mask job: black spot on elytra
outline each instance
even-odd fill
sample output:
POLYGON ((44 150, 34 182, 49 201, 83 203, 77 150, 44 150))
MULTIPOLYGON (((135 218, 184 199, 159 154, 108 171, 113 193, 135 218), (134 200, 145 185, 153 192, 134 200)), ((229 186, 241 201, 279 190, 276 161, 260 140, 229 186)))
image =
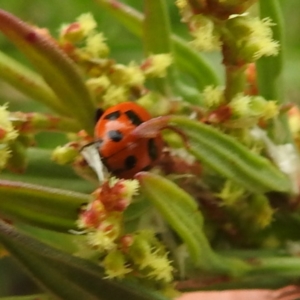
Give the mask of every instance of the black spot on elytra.
POLYGON ((137 126, 141 124, 142 122, 143 124, 143 122, 135 112, 131 110, 129 110, 125 112, 126 116, 128 117, 132 124, 137 126))
POLYGON ((158 157, 158 153, 157 148, 155 144, 155 140, 153 139, 149 139, 148 142, 148 152, 149 156, 152 160, 156 160, 158 157))
POLYGON ((105 116, 104 119, 109 120, 115 120, 119 118, 120 116, 120 112, 118 111, 114 111, 116 112, 113 112, 105 116))
POLYGON ((129 170, 135 167, 135 166, 137 162, 137 158, 135 156, 131 155, 126 158, 124 164, 125 162, 125 167, 128 171, 129 170))
POLYGON ((122 140, 123 136, 122 132, 121 132, 118 130, 111 130, 107 132, 108 137, 114 142, 118 142, 122 140))

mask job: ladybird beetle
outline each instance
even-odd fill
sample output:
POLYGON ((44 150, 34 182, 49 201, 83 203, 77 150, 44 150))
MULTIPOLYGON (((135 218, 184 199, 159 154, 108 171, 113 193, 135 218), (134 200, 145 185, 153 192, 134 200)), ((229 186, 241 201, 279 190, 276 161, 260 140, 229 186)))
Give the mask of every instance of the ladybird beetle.
POLYGON ((102 162, 107 168, 111 172, 118 177, 127 179, 133 177, 137 172, 148 170, 158 161, 161 155, 163 146, 163 142, 160 132, 153 138, 146 138, 134 136, 132 132, 137 126, 151 118, 150 114, 142 107, 132 102, 124 102, 107 109, 101 116, 95 126, 95 138, 102 162))

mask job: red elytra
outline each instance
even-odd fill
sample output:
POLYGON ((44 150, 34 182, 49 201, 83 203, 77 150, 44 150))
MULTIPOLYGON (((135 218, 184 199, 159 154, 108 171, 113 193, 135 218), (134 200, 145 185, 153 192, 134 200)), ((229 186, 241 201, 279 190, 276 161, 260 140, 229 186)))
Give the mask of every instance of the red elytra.
POLYGON ((142 107, 132 102, 124 102, 110 108, 105 111, 98 121, 95 127, 95 138, 99 145, 99 152, 103 163, 111 173, 121 178, 133 178, 136 173, 151 169, 157 162, 161 156, 163 145, 163 141, 160 133, 159 132, 155 138, 148 138, 138 137, 132 134, 132 131, 139 125, 151 118, 150 114, 142 107))

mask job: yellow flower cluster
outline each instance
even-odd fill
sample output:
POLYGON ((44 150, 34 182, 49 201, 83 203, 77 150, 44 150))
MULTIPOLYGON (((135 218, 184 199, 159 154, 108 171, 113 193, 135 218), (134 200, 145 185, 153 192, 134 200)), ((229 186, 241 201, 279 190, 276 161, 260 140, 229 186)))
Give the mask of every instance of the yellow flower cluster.
POLYGON ((194 39, 191 43, 192 46, 201 51, 210 51, 219 50, 221 45, 220 39, 220 35, 216 26, 212 19, 207 17, 203 15, 194 15, 190 20, 191 35, 192 35, 194 39))
POLYGON ((62 48, 83 70, 87 76, 86 84, 92 95, 97 106, 100 105, 103 109, 131 99, 138 99, 146 94, 147 90, 144 85, 147 78, 158 77, 158 78, 166 76, 166 71, 172 62, 172 58, 170 54, 163 54, 152 55, 145 59, 140 65, 132 61, 127 65, 117 64, 112 60, 108 58, 109 48, 103 33, 97 32, 96 27, 97 25, 92 15, 88 13, 82 15, 73 23, 65 25, 61 28, 59 42, 62 48))
POLYGON ((267 120, 271 119, 277 116, 279 112, 279 109, 276 101, 266 101, 263 97, 259 96, 250 96, 239 94, 233 98, 229 105, 232 110, 233 116, 239 118, 243 118, 248 117, 267 120))
POLYGON ((173 278, 173 268, 164 247, 156 238, 154 232, 150 231, 140 231, 130 234, 124 234, 123 213, 128 206, 132 201, 133 196, 137 194, 139 184, 137 180, 125 180, 112 177, 107 181, 93 194, 94 198, 81 213, 77 223, 79 228, 83 230, 87 235, 87 244, 100 254, 103 259, 100 263, 104 267, 107 278, 123 278, 126 274, 133 273, 138 276, 163 283, 170 283, 173 278))
POLYGON ((279 42, 272 40, 272 32, 271 27, 275 25, 269 18, 262 19, 262 20, 256 17, 244 16, 237 16, 230 19, 226 22, 226 28, 230 31, 231 37, 231 47, 234 47, 236 52, 235 54, 238 58, 243 60, 248 63, 254 62, 263 56, 273 56, 278 54, 279 50, 279 42))
POLYGON ((225 99, 224 98, 224 88, 219 86, 216 87, 212 86, 206 86, 202 93, 203 99, 203 100, 205 108, 212 109, 219 107, 220 105, 224 103, 225 99))

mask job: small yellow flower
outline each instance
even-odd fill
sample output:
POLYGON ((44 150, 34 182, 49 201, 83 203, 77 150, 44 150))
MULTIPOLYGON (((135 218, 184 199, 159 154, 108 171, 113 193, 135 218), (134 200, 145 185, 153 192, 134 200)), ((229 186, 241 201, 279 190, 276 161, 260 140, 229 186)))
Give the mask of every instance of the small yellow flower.
POLYGON ((104 108, 113 106, 117 104, 121 103, 128 100, 129 96, 129 91, 123 86, 119 86, 111 85, 107 90, 104 96, 103 97, 103 106, 104 108))
POLYGON ((18 133, 14 128, 12 123, 10 119, 9 111, 7 109, 7 105, 3 105, 1 106, 0 107, 0 170, 4 168, 6 165, 11 155, 10 147, 9 147, 8 143, 10 143, 14 141, 18 137, 18 133))
POLYGON ((173 277, 172 272, 173 272, 173 268, 167 256, 167 252, 165 251, 164 247, 155 237, 154 232, 147 230, 137 232, 134 238, 133 244, 130 246, 128 254, 131 259, 137 267, 145 272, 147 277, 153 278, 159 281, 168 282, 172 281, 173 277))
POLYGON ((109 252, 103 261, 103 267, 105 268, 106 278, 110 279, 115 278, 123 278, 124 276, 132 271, 132 269, 126 266, 126 261, 125 257, 121 251, 117 250, 112 250, 114 251, 109 252))
POLYGON ((93 15, 90 13, 86 13, 81 15, 77 18, 78 23, 80 23, 81 27, 82 30, 85 36, 91 33, 97 26, 97 24, 95 20, 94 19, 93 15))
POLYGON ((0 143, 4 143, 15 140, 17 138, 18 134, 18 133, 14 128, 10 119, 9 112, 7 109, 7 104, 0 106, 0 143))
POLYGON ((196 15, 191 18, 190 24, 191 30, 191 34, 194 38, 194 39, 191 43, 192 46, 201 51, 212 51, 217 50, 220 48, 221 44, 220 40, 220 36, 218 32, 215 27, 214 23, 211 19, 206 17, 203 15, 196 15))
POLYGON ((101 94, 107 90, 111 83, 108 77, 104 75, 102 75, 102 76, 94 78, 89 78, 86 82, 86 84, 88 88, 94 95, 98 95, 101 94))
POLYGON ((265 120, 268 120, 278 115, 279 111, 278 105, 277 105, 276 101, 266 101, 263 97, 259 96, 250 96, 241 94, 237 94, 228 105, 232 108, 233 115, 237 117, 248 118, 257 118, 257 119, 261 118, 265 120))
POLYGON ((134 180, 124 180, 123 182, 124 186, 124 190, 122 191, 123 197, 130 199, 135 195, 139 194, 138 193, 139 188, 139 184, 138 180, 132 179, 134 180))
POLYGON ((272 39, 273 32, 270 27, 276 25, 268 18, 262 19, 245 16, 239 16, 229 20, 227 23, 227 27, 231 33, 234 37, 235 45, 238 51, 240 58, 250 63, 255 61, 263 56, 273 56, 278 54, 279 50, 279 43, 272 39))
POLYGON ((100 252, 105 251, 110 251, 116 248, 116 244, 115 241, 119 233, 119 229, 114 225, 111 226, 113 227, 108 230, 103 230, 99 229, 94 231, 89 232, 87 235, 87 243, 93 247, 96 247, 100 252))
POLYGON ((73 147, 72 147, 68 145, 64 145, 66 146, 59 146, 54 149, 51 155, 51 159, 57 163, 57 164, 64 165, 72 163, 76 158, 79 154, 78 150, 73 147))
POLYGON ((179 9, 183 9, 187 7, 188 5, 188 4, 187 0, 176 0, 175 5, 176 3, 176 5, 179 9))
POLYGON ((168 259, 167 254, 161 255, 156 255, 154 252, 153 254, 149 260, 149 264, 147 265, 146 266, 152 269, 148 274, 147 276, 156 280, 166 282, 171 282, 173 279, 173 274, 174 269, 171 265, 171 261, 168 259))
POLYGON ((141 67, 145 75, 151 77, 162 77, 166 76, 167 68, 172 64, 173 60, 171 54, 157 54, 149 57, 144 62, 141 67))
POLYGON ((202 96, 203 94, 203 100, 206 108, 216 108, 220 106, 220 105, 224 103, 224 88, 219 86, 215 87, 211 86, 207 86, 203 91, 202 96))
POLYGON ((189 20, 193 15, 193 13, 189 5, 187 0, 176 0, 176 2, 175 3, 179 10, 182 17, 182 22, 188 22, 189 20))
POLYGON ((268 101, 263 98, 264 97, 257 96, 256 97, 252 97, 251 102, 251 109, 253 113, 253 115, 255 114, 260 117, 266 120, 271 119, 275 117, 279 114, 279 109, 276 101, 268 101))
POLYGON ((83 14, 77 18, 76 22, 69 24, 63 24, 60 29, 59 31, 60 35, 60 41, 68 41, 73 43, 77 43, 81 41, 85 38, 95 29, 97 25, 93 17, 90 13, 85 13, 87 14, 83 14))
POLYGON ((145 77, 142 71, 139 66, 132 62, 127 66, 119 64, 114 66, 112 74, 110 76, 110 80, 111 80, 113 84, 117 85, 136 86, 142 86, 145 80, 145 77))
POLYGON ((103 34, 104 33, 96 33, 88 36, 86 42, 85 51, 89 54, 94 58, 99 58, 106 57, 109 53, 109 49, 106 43, 105 42, 105 38, 103 34))
POLYGON ((272 40, 272 37, 273 33, 271 29, 271 26, 275 26, 276 25, 272 22, 270 18, 266 18, 261 20, 257 18, 255 18, 252 22, 252 33, 249 39, 249 45, 251 45, 251 43, 257 43, 259 46, 259 48, 253 55, 256 60, 263 56, 273 56, 278 54, 279 48, 279 43, 276 41, 272 40))
POLYGON ((230 108, 231 107, 233 115, 239 117, 248 117, 251 115, 251 111, 250 107, 251 97, 246 95, 240 94, 239 94, 235 96, 229 104, 230 108))

